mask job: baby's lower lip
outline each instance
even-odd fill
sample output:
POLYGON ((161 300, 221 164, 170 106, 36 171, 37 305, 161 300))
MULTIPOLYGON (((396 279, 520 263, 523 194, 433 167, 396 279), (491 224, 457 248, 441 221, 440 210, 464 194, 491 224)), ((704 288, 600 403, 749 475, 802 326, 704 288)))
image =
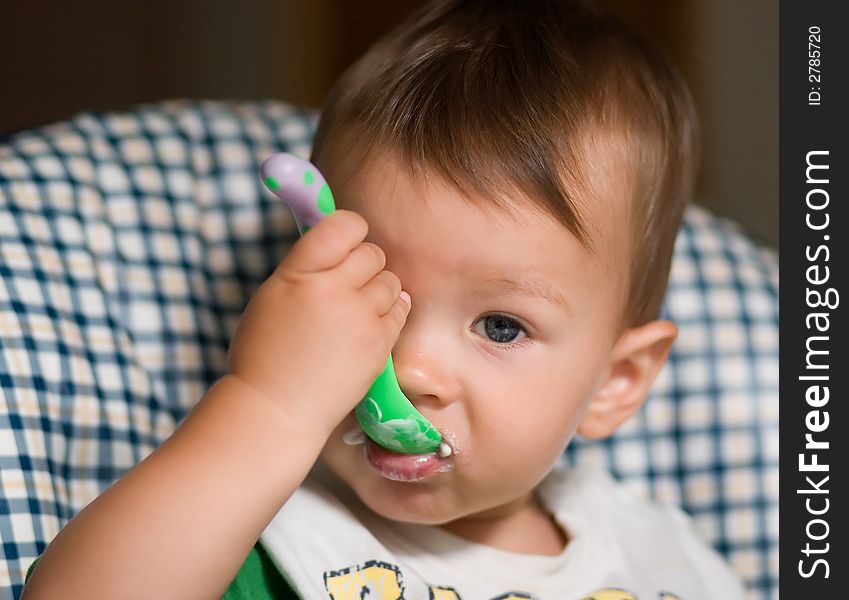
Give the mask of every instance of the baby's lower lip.
POLYGON ((371 467, 384 477, 394 481, 410 482, 421 480, 448 469, 452 463, 451 457, 441 458, 436 453, 416 454, 400 454, 382 448, 370 439, 366 438, 364 446, 366 457, 371 467))

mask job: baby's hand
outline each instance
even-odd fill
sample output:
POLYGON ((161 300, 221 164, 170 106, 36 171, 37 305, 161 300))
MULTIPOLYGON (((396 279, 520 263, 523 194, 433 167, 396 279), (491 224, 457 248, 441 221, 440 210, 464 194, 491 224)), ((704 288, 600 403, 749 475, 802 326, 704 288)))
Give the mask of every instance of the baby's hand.
POLYGON ((320 221, 299 240, 250 300, 235 333, 229 351, 229 372, 234 376, 280 406, 294 419, 320 420, 328 435, 365 394, 373 381, 380 374, 406 320, 411 305, 406 292, 401 296, 401 284, 397 276, 385 269, 385 255, 379 247, 364 240, 368 230, 368 224, 358 213, 338 209, 320 221))

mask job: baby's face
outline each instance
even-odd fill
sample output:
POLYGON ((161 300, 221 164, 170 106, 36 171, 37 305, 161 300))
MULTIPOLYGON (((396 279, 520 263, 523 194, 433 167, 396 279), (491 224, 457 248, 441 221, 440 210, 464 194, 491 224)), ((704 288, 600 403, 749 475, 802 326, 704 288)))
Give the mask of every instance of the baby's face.
POLYGON ((425 185, 415 180, 389 158, 381 156, 334 189, 338 207, 360 212, 370 226, 367 239, 381 247, 387 256, 386 268, 396 274, 412 299, 412 309, 392 353, 399 383, 406 396, 443 434, 454 450, 442 469, 418 481, 392 481, 369 463, 363 445, 345 444, 343 435, 359 427, 351 414, 338 426, 321 455, 326 465, 374 511, 390 519, 426 524, 441 524, 468 517, 505 516, 529 503, 531 493, 564 449, 579 424, 590 399, 608 374, 621 304, 621 278, 604 255, 592 256, 554 219, 528 211, 527 202, 517 198, 514 206, 526 212, 514 214, 478 208, 438 179, 430 177, 425 185))

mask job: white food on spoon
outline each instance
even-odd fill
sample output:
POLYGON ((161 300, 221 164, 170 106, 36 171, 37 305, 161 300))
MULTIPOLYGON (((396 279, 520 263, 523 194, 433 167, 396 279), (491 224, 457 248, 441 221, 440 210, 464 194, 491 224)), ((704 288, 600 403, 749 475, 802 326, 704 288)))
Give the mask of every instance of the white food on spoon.
MULTIPOLYGON (((366 439, 364 431, 359 427, 357 427, 345 433, 342 438, 344 443, 348 445, 359 445, 364 444, 366 439)), ((453 448, 444 441, 442 441, 436 453, 439 457, 446 458, 453 455, 453 448)))
POLYGON ((359 445, 365 443, 365 435, 363 430, 358 427, 354 429, 343 434, 343 442, 348 445, 359 445))

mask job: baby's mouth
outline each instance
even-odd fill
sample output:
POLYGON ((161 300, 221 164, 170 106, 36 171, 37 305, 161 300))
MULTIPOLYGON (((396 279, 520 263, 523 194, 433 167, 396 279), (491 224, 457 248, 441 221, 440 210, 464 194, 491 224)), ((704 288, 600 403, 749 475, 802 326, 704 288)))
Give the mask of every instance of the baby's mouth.
POLYGON ((343 434, 343 441, 349 445, 363 445, 365 457, 370 466, 382 476, 393 481, 408 482, 422 481, 436 474, 450 470, 453 466, 453 458, 454 450, 451 444, 444 438, 438 451, 420 454, 407 454, 397 453, 383 448, 367 437, 359 426, 343 434))

